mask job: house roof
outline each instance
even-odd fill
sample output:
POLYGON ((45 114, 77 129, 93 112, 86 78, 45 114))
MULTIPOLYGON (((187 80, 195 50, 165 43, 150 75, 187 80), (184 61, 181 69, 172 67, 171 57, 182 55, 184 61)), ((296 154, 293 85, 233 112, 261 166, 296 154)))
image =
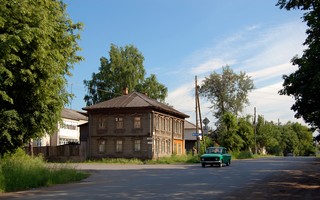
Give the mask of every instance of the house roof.
POLYGON ((61 113, 62 118, 70 119, 75 120, 83 120, 87 121, 88 119, 85 112, 83 112, 79 111, 66 108, 63 108, 62 112, 61 113))
POLYGON ((83 110, 87 110, 88 111, 92 110, 111 109, 135 108, 150 108, 154 110, 160 111, 171 114, 176 115, 177 115, 184 118, 188 118, 189 116, 165 104, 159 102, 143 94, 137 92, 133 92, 126 95, 124 95, 105 101, 96 104, 91 106, 84 107, 83 110))
MULTIPOLYGON (((196 125, 186 120, 185 121, 184 125, 185 129, 196 129, 196 125)), ((201 125, 198 125, 199 131, 201 129, 201 125)))
POLYGON ((196 125, 186 120, 185 119, 184 128, 187 129, 196 129, 196 125))

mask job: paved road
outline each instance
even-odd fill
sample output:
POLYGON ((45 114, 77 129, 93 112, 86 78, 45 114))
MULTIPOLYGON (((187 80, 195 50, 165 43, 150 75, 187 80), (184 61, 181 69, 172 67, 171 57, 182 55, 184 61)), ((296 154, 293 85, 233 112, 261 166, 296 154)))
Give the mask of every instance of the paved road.
POLYGON ((77 168, 84 170, 89 170, 92 174, 89 178, 78 183, 74 183, 27 191, 0 195, 0 199, 34 199, 43 200, 64 199, 68 200, 79 199, 171 199, 283 199, 320 199, 320 160, 312 157, 286 157, 284 158, 269 158, 249 160, 237 160, 232 162, 231 166, 222 168, 216 167, 210 167, 202 168, 200 164, 184 165, 121 165, 99 164, 77 164, 77 168))

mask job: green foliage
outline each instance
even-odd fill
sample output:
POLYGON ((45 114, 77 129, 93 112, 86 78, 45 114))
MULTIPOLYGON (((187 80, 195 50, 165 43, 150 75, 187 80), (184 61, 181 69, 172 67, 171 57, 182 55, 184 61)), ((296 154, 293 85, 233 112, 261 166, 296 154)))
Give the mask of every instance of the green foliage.
MULTIPOLYGON (((259 114, 256 126, 256 136, 257 152, 261 154, 265 149, 267 154, 282 156, 291 153, 298 156, 311 155, 315 153, 315 149, 313 142, 312 132, 307 127, 297 123, 293 123, 289 122, 284 125, 276 124, 267 121, 259 114)), ((224 146, 230 151, 236 154, 239 152, 251 152, 251 150, 255 148, 255 142, 254 127, 250 120, 250 116, 238 118, 231 113, 226 113, 221 118, 219 126, 214 135, 219 146, 224 146)))
POLYGON ((117 164, 143 164, 143 161, 139 159, 135 158, 128 159, 124 158, 103 158, 99 160, 90 160, 86 162, 93 163, 100 163, 117 164))
POLYGON ((309 28, 306 31, 307 37, 304 43, 308 48, 304 50, 302 57, 295 56, 292 60, 292 64, 298 66, 298 70, 291 74, 282 76, 284 80, 283 89, 279 91, 279 94, 284 95, 293 96, 296 102, 292 105, 291 109, 296 112, 295 115, 296 118, 302 118, 313 127, 320 128, 320 73, 320 23, 319 13, 320 13, 320 1, 306 1, 284 0, 279 0, 277 4, 281 9, 284 8, 288 10, 295 9, 300 9, 306 11, 303 17, 309 28))
POLYGON ((199 91, 202 96, 206 97, 212 103, 212 107, 214 110, 214 116, 220 120, 221 116, 227 112, 230 112, 237 116, 243 109, 245 105, 249 103, 248 98, 248 92, 255 88, 252 80, 244 72, 240 72, 240 74, 237 74, 228 66, 222 68, 222 75, 214 72, 208 77, 206 77, 199 91))
POLYGON ((164 85, 160 84, 157 80, 156 75, 152 74, 150 76, 144 80, 142 84, 137 85, 135 89, 140 92, 145 93, 151 98, 154 99, 158 100, 163 103, 167 95, 167 89, 164 85))
POLYGON ((293 123, 289 122, 283 125, 265 121, 262 116, 258 116, 257 131, 257 145, 259 149, 265 148, 269 154, 276 155, 285 155, 289 153, 293 153, 298 156, 309 155, 315 152, 314 151, 312 132, 308 128, 298 123, 293 123))
POLYGON ((191 154, 185 154, 183 155, 173 155, 169 157, 161 157, 155 160, 148 160, 144 163, 149 164, 168 164, 185 163, 199 163, 199 159, 198 156, 194 156, 191 154))
POLYGON ((219 130, 218 135, 218 140, 220 145, 227 148, 228 150, 235 151, 240 151, 244 146, 245 141, 244 141, 238 133, 239 128, 236 116, 229 112, 227 112, 221 117, 219 130))
POLYGON ((243 146, 241 149, 241 150, 248 151, 254 146, 254 131, 253 126, 250 122, 248 117, 246 118, 243 117, 238 119, 238 129, 237 134, 242 138, 243 142, 243 146))
POLYGON ((254 158, 254 154, 253 156, 252 152, 248 151, 241 151, 239 152, 233 152, 231 153, 232 157, 232 159, 243 159, 254 158))
POLYGON ((112 43, 109 54, 109 59, 102 57, 100 60, 101 65, 98 73, 92 73, 92 80, 85 80, 84 83, 87 88, 87 94, 84 98, 88 106, 122 95, 123 88, 128 88, 128 92, 137 91, 143 93, 147 93, 150 97, 163 102, 167 94, 167 88, 158 82, 155 75, 153 74, 148 78, 145 79, 145 70, 143 64, 144 58, 141 52, 137 48, 132 45, 128 45, 124 47, 118 47, 112 43))
POLYGON ((63 107, 68 101, 70 95, 65 91, 66 75, 70 75, 70 70, 76 62, 83 59, 75 54, 80 49, 77 43, 79 36, 76 32, 81 28, 81 24, 74 24, 66 13, 66 6, 61 0, 17 0, 13 1, 9 0, 2 0, 0 6, 0 144, 0 156, 7 152, 11 152, 33 138, 40 137, 46 133, 51 133, 56 127, 57 122, 60 120, 60 114, 63 107))
POLYGON ((70 182, 77 181, 88 177, 88 173, 79 172, 74 169, 70 168, 48 168, 42 157, 35 157, 33 158, 25 154, 23 150, 19 149, 15 154, 7 154, 2 158, 0 164, 0 191, 5 192, 15 191, 28 189, 70 182))

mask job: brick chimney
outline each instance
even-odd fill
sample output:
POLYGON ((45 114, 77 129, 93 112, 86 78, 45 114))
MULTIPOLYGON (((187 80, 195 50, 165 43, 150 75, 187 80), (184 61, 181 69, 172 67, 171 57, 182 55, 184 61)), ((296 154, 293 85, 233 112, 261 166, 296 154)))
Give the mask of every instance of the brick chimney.
POLYGON ((123 90, 123 95, 127 95, 128 93, 128 88, 126 86, 123 90))

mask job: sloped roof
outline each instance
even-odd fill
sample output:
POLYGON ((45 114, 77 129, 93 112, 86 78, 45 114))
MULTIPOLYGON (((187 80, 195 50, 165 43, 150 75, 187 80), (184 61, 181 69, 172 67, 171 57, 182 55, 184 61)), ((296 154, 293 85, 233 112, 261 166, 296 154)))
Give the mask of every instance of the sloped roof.
POLYGON ((133 92, 126 95, 124 95, 102 102, 98 103, 94 105, 85 107, 82 109, 88 111, 92 110, 109 109, 114 109, 133 108, 152 108, 152 109, 180 116, 184 118, 188 118, 189 116, 179 111, 178 111, 167 105, 159 102, 143 94, 137 92, 133 92))
POLYGON ((79 111, 66 108, 63 108, 62 112, 61 113, 62 118, 70 119, 75 120, 83 120, 87 121, 88 120, 85 112, 83 112, 79 111))
POLYGON ((186 120, 185 119, 184 128, 187 129, 196 129, 196 125, 186 120))

